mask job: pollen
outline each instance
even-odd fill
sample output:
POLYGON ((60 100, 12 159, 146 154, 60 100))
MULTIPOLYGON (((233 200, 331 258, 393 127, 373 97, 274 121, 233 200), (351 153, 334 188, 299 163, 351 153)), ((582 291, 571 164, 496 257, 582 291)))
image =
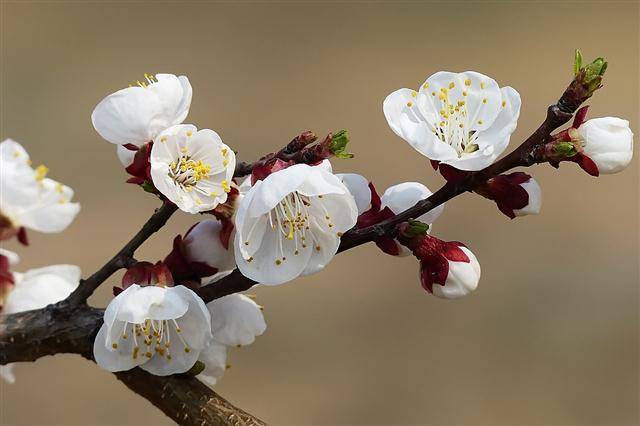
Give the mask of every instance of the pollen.
POLYGON ((185 347, 184 350, 185 353, 189 353, 191 351, 189 347, 185 347))
POLYGON ((275 260, 275 264, 279 266, 280 264, 281 266, 282 261, 280 259, 276 259, 278 260, 275 260))
POLYGON ((503 100, 501 106, 502 104, 503 109, 506 105, 506 101, 503 100))
POLYGON ((161 137, 160 140, 161 142, 165 142, 167 141, 167 137, 165 136, 161 137))
POLYGON ((486 82, 481 82, 480 87, 482 88, 480 89, 485 89, 486 84, 484 83, 486 82))
POLYGON ((482 103, 485 104, 487 103, 487 98, 483 98, 482 103))
POLYGON ((448 87, 450 88, 448 89, 453 89, 455 87, 455 83, 453 82, 451 82, 448 87))
POLYGON ((464 82, 466 86, 470 86, 471 85, 471 81, 468 77, 464 82))
POLYGON ((411 94, 411 96, 415 98, 417 97, 417 93, 416 91, 412 91, 411 94))
POLYGON ((187 131, 186 134, 187 137, 191 137, 193 133, 191 132, 193 131, 187 131))
POLYGON ((112 343, 112 345, 111 345, 113 349, 117 349, 118 348, 118 344, 116 343, 112 343))
POLYGON ((413 103, 410 101, 406 103, 407 107, 412 107, 413 103))
POLYGON ((429 83, 424 83, 423 85, 423 89, 426 89, 424 90, 428 89, 429 85, 429 83))
POLYGON ((342 237, 344 235, 343 232, 337 232, 337 234, 335 234, 339 237, 342 237))
POLYGON ((231 189, 227 180, 223 180, 221 183, 222 186, 224 191, 228 193, 231 189))
POLYGON ((435 96, 436 94, 436 92, 434 91, 430 93, 433 95, 431 96, 435 96))
POLYGON ((478 120, 478 124, 482 125, 483 124, 483 120, 478 120))
POLYGON ((37 181, 42 181, 46 176, 49 170, 45 165, 39 165, 35 170, 35 176, 37 181))

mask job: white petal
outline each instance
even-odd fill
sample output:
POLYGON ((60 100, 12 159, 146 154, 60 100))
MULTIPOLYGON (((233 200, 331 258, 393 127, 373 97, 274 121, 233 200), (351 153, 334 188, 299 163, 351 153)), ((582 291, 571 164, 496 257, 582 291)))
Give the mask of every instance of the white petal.
MULTIPOLYGON (((247 198, 253 192, 253 196, 250 200, 250 205, 247 207, 249 216, 256 217, 267 213, 271 210, 283 199, 289 194, 298 190, 312 170, 312 167, 305 164, 298 164, 268 175, 262 182, 262 185, 254 185, 247 194, 247 198)), ((243 203, 247 202, 243 199, 243 203)))
MULTIPOLYGON (((394 214, 398 214, 412 207, 418 202, 427 198, 433 193, 425 186, 420 183, 414 182, 404 182, 388 188, 381 197, 381 207, 388 207, 394 214)), ((421 216, 416 219, 428 224, 432 223, 440 216, 444 209, 444 203, 421 216)))
POLYGON ((431 159, 435 160, 444 161, 457 158, 457 154, 454 148, 438 139, 433 133, 432 127, 428 123, 435 119, 435 117, 432 112, 429 117, 424 117, 415 103, 419 101, 411 95, 416 92, 409 89, 400 89, 388 95, 383 104, 383 111, 391 129, 400 137, 406 141, 417 151, 431 159))
MULTIPOLYGON (((291 242, 283 243, 283 251, 279 252, 278 237, 279 229, 273 230, 269 227, 264 234, 261 243, 260 248, 254 252, 252 261, 246 260, 242 255, 240 250, 236 250, 235 254, 236 258, 236 262, 241 273, 245 276, 259 283, 267 285, 278 285, 292 280, 300 275, 306 267, 312 253, 312 245, 308 243, 306 249, 299 245, 297 256, 295 253, 295 245, 291 242), (287 259, 281 262, 282 257, 287 259), (280 264, 275 263, 279 260, 280 264)), ((234 244, 237 248, 244 244, 240 239, 239 233, 236 233, 234 244)))
POLYGON ((93 352, 96 363, 102 368, 110 372, 125 371, 144 363, 148 360, 141 351, 134 359, 133 352, 133 339, 121 339, 117 349, 107 345, 107 341, 108 327, 103 323, 94 341, 93 352))
POLYGON ((589 120, 577 129, 584 141, 584 149, 583 153, 593 161, 601 174, 610 174, 619 172, 628 166, 632 158, 633 152, 633 134, 629 127, 629 121, 614 117, 603 117, 589 120))
POLYGON ((19 215, 19 220, 21 225, 40 232, 47 233, 55 233, 60 232, 67 228, 74 220, 80 210, 80 204, 70 202, 73 196, 73 189, 47 178, 40 182, 40 189, 37 198, 33 199, 31 205, 22 209, 19 215))
POLYGON ((16 281, 16 285, 8 295, 3 308, 3 312, 7 314, 42 308, 50 304, 58 302, 64 299, 78 286, 80 277, 80 270, 77 266, 71 265, 53 265, 47 267, 29 270, 24 274, 14 274, 16 281))
POLYGON ((369 181, 364 177, 358 174, 350 173, 346 173, 342 174, 335 174, 342 182, 353 196, 358 210, 358 214, 361 214, 371 208, 371 191, 369 187, 369 181))
POLYGON ((133 163, 136 152, 127 148, 122 145, 117 145, 116 150, 117 156, 120 162, 125 168, 129 166, 133 163))
POLYGON ((527 181, 521 184, 521 185, 527 192, 529 196, 529 200, 528 205, 521 209, 514 209, 514 214, 517 216, 534 215, 539 213, 541 209, 542 199, 541 189, 539 185, 536 180, 532 178, 527 181))
POLYGON ((189 307, 187 311, 178 321, 179 325, 182 330, 181 334, 184 339, 191 349, 202 350, 212 338, 210 313, 201 298, 196 295, 193 291, 181 285, 169 288, 170 293, 174 294, 182 299, 187 301, 189 307))
POLYGON ((266 324, 260 307, 252 299, 240 294, 233 294, 214 300, 206 305, 211 315, 211 323, 214 340, 228 346, 248 345, 254 342, 256 336, 263 334, 266 328, 266 324))
MULTIPOLYGON (((182 347, 171 347, 171 359, 161 356, 157 353, 153 354, 151 358, 145 363, 139 366, 144 370, 152 374, 160 376, 164 376, 184 373, 191 369, 200 356, 201 350, 190 349, 187 353, 182 347)), ((177 334, 174 329, 170 330, 172 344, 179 341, 177 334)))
POLYGON ((26 150, 17 142, 11 139, 6 139, 0 143, 0 161, 9 163, 13 163, 20 166, 29 166, 30 162, 29 156, 26 150))
POLYGON ((225 271, 235 268, 235 258, 233 252, 233 244, 229 243, 229 249, 225 249, 220 240, 220 233, 222 229, 222 224, 219 220, 209 219, 198 223, 186 234, 183 240, 185 250, 185 254, 188 260, 194 262, 201 262, 216 268, 220 271, 225 271))
POLYGON ((434 296, 449 299, 454 299, 463 297, 474 291, 477 287, 481 273, 480 266, 474 254, 465 247, 459 247, 470 259, 470 263, 462 262, 455 262, 449 261, 449 272, 444 286, 435 283, 432 288, 434 296))
POLYGON ((183 316, 187 311, 189 307, 189 301, 184 299, 180 292, 173 291, 176 287, 172 288, 152 286, 140 287, 127 293, 125 298, 123 294, 117 295, 122 301, 116 316, 117 320, 132 323, 143 323, 146 319, 161 320, 165 320, 179 318, 183 316))
POLYGON ((212 387, 222 378, 226 369, 227 352, 227 348, 224 344, 219 343, 214 340, 211 344, 200 353, 199 360, 205 364, 205 369, 196 377, 204 383, 212 387))

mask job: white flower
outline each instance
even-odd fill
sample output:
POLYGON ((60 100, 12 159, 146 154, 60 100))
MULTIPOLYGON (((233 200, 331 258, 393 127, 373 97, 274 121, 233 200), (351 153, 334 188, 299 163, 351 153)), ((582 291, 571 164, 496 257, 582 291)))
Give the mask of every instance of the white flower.
POLYGON ((429 158, 462 170, 479 170, 493 163, 508 145, 510 137, 516 127, 521 103, 519 93, 510 87, 500 88, 494 80, 480 73, 469 71, 457 74, 443 71, 433 75, 416 91, 408 89, 400 89, 390 94, 384 101, 383 108, 385 116, 392 130, 419 152, 429 158))
POLYGON ((289 281, 300 275, 307 275, 321 270, 334 256, 338 248, 341 235, 355 225, 358 212, 353 196, 339 179, 322 167, 314 167, 304 164, 298 164, 271 174, 265 180, 256 182, 251 188, 241 202, 236 215, 236 234, 234 239, 236 262, 244 275, 260 283, 274 285, 289 281))
POLYGON ((189 230, 183 240, 184 253, 187 260, 191 262, 201 262, 221 272, 236 269, 235 258, 232 243, 227 250, 221 243, 221 233, 223 226, 221 221, 212 219, 208 219, 198 223, 189 230))
POLYGON ((107 96, 95 108, 91 117, 94 128, 105 139, 114 144, 122 145, 131 144, 139 146, 151 141, 162 131, 174 125, 182 123, 188 114, 192 96, 192 89, 188 79, 184 76, 177 77, 172 74, 158 74, 154 76, 145 74, 146 82, 138 82, 137 86, 125 88, 107 96))
POLYGON ((232 347, 246 346, 254 342, 256 336, 263 334, 266 329, 266 324, 259 305, 248 297, 240 294, 232 294, 213 301, 206 305, 211 315, 211 322, 213 338, 209 345, 201 353, 199 360, 203 362, 205 366, 204 371, 196 377, 210 386, 214 386, 224 373, 227 366, 227 348, 232 347))
MULTIPOLYGON (((72 265, 54 265, 30 270, 24 273, 12 272, 13 284, 4 296, 1 313, 6 315, 31 310, 43 308, 48 305, 66 299, 79 284, 81 272, 79 267, 72 265)), ((14 383, 15 379, 12 370, 12 364, 8 364, 0 368, 0 376, 10 383, 14 383)), ((8 250, 0 249, 0 255, 6 257, 10 265, 15 265, 20 260, 16 254, 8 250)))
POLYGON ((48 169, 42 165, 33 170, 28 154, 20 144, 8 138, 0 144, 0 234, 6 234, 10 236, 21 227, 29 228, 40 232, 49 233, 62 232, 73 220, 81 209, 79 204, 70 202, 73 196, 73 190, 67 186, 46 177, 48 169))
POLYGON ((214 209, 218 205, 226 201, 235 168, 235 154, 228 146, 224 144, 218 134, 212 130, 206 129, 198 130, 194 125, 176 125, 159 134, 154 141, 150 158, 152 179, 155 186, 162 194, 184 211, 190 213, 197 213, 214 209))
POLYGON ((582 146, 582 155, 586 156, 594 163, 597 168, 597 172, 603 174, 611 174, 619 172, 628 166, 632 158, 633 152, 633 134, 629 127, 629 121, 614 117, 604 117, 588 120, 577 129, 578 139, 582 146))
POLYGON ((183 286, 167 287, 148 286, 143 288, 134 283, 111 301, 105 312, 103 325, 100 329, 94 343, 94 356, 100 367, 113 372, 127 370, 137 366, 153 374, 162 376, 186 372, 193 366, 202 351, 212 338, 210 314, 202 300, 192 291, 183 286))

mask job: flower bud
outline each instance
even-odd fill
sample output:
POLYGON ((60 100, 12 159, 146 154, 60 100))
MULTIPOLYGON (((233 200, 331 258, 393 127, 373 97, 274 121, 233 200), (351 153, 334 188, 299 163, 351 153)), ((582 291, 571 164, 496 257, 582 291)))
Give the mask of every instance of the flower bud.
POLYGON ((230 221, 224 222, 210 219, 198 223, 188 230, 184 237, 179 235, 174 239, 173 248, 170 254, 164 259, 164 263, 168 266, 176 280, 182 284, 187 283, 193 287, 198 287, 201 278, 212 276, 220 272, 225 272, 235 268, 235 263, 232 245, 228 245, 233 227, 225 226, 227 223, 233 225, 230 221))
POLYGON ((224 235, 224 226, 221 221, 215 220, 205 220, 195 225, 188 231, 183 240, 185 257, 189 262, 200 262, 208 265, 221 271, 226 271, 236 268, 232 246, 233 245, 229 245, 229 235, 224 235))
POLYGON ((133 267, 128 268, 122 279, 122 288, 126 289, 133 284, 137 284, 142 287, 152 285, 167 286, 171 286, 174 284, 174 280, 170 270, 164 263, 160 262, 154 264, 144 261, 136 263, 133 267))
POLYGON ((490 179, 483 185, 476 189, 477 193, 495 202, 502 213, 512 219, 518 216, 523 216, 533 214, 539 214, 542 200, 540 186, 532 177, 525 173, 520 172, 516 172, 506 175, 500 175, 490 179))
POLYGON ((579 161, 580 166, 590 174, 597 176, 601 174, 611 174, 619 172, 628 166, 632 158, 633 152, 633 134, 629 127, 629 121, 614 117, 605 117, 588 120, 572 133, 573 142, 578 144, 581 148, 581 157, 579 161))
POLYGON ((462 297, 474 291, 477 287, 481 273, 480 266, 475 256, 466 246, 458 242, 446 242, 427 234, 424 226, 422 231, 416 225, 415 221, 411 221, 400 226, 399 240, 406 246, 411 249, 413 253, 420 261, 420 280, 424 289, 440 298, 453 299, 462 297))

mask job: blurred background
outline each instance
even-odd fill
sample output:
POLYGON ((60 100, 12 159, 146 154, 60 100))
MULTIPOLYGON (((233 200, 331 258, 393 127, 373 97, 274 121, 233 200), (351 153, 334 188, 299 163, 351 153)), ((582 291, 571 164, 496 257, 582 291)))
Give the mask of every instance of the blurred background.
MULTIPOLYGON (((304 129, 323 133, 348 128, 356 158, 333 162, 336 171, 354 171, 370 177, 381 190, 400 181, 417 180, 436 190, 443 181, 423 158, 390 131, 382 113, 382 100, 399 87, 416 87, 437 70, 477 70, 519 90, 523 98, 522 114, 511 146, 520 143, 543 119, 547 106, 556 100, 572 77, 573 48, 580 47, 588 60, 602 54, 609 62, 605 86, 591 101, 590 117, 609 115, 627 118, 638 135, 639 62, 638 2, 311 3, 91 2, 2 2, 2 55, 1 138, 12 137, 27 148, 35 164, 46 163, 52 177, 73 187, 83 211, 67 232, 55 235, 30 234, 32 246, 5 245, 22 256, 21 269, 59 263, 80 264, 86 276, 98 268, 137 231, 158 204, 157 199, 126 183, 113 146, 99 137, 89 121, 92 108, 104 97, 149 73, 166 72, 188 75, 195 93, 187 122, 216 130, 243 160, 251 160, 280 147, 304 129)), ((230 369, 216 390, 235 404, 272 424, 579 425, 638 425, 639 338, 638 159, 622 174, 594 179, 570 163, 557 170, 543 165, 530 171, 544 188, 543 214, 510 221, 485 199, 468 193, 448 203, 433 232, 442 239, 465 241, 479 257, 483 275, 478 291, 463 300, 449 301, 433 298, 420 288, 415 259, 386 257, 371 244, 340 255, 321 273, 282 286, 257 290, 259 302, 266 306, 267 332, 251 346, 230 351, 230 369)), ((0 384, 2 425, 171 425, 164 415, 92 363, 73 355, 60 355, 16 366, 17 384, 0 384)), ((135 255, 152 261, 164 257, 175 234, 182 233, 200 217, 178 214, 135 255)), ((120 274, 101 287, 90 302, 105 307, 120 274)))

